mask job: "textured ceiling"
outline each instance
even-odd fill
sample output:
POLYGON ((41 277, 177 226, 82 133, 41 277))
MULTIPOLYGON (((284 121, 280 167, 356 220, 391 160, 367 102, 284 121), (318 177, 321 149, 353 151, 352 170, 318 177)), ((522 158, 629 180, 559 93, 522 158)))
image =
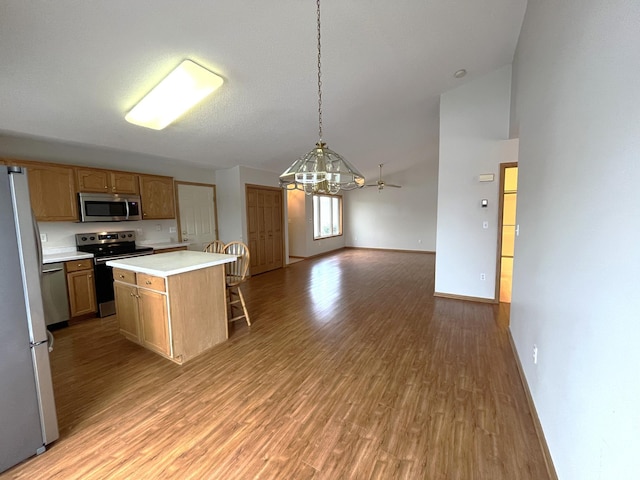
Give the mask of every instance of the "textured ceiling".
MULTIPOLYGON (((240 164, 280 173, 317 142, 316 6, 313 0, 223 0, 217 1, 133 0, 87 1, 3 0, 0 4, 0 131, 145 154, 140 159, 153 155, 215 168, 226 168, 240 164), (126 123, 123 115, 152 87, 183 59, 188 57, 222 76, 226 81, 219 91, 163 131, 153 131, 126 123)), ((437 156, 439 94, 512 61, 527 0, 322 0, 323 130, 329 147, 345 156, 369 177, 377 176, 377 163, 385 163, 385 172, 403 169, 437 156), (470 72, 464 79, 453 79, 453 73, 463 67, 470 72)))

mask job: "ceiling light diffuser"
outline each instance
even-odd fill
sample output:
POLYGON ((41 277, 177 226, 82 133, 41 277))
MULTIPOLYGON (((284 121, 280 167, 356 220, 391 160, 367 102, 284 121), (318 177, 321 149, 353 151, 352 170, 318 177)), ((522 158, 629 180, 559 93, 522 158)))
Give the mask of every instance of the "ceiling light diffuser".
POLYGON ((168 75, 137 104, 125 117, 128 122, 151 129, 161 130, 171 123, 196 104, 209 95, 223 84, 224 79, 190 60, 185 60, 168 75))

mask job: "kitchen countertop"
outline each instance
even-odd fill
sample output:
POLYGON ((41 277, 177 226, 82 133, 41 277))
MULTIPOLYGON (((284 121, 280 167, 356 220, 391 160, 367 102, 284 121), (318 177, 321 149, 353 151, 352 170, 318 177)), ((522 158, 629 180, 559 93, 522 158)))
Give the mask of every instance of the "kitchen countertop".
POLYGON ((190 244, 190 242, 174 242, 168 241, 166 242, 148 242, 150 243, 142 242, 136 242, 140 246, 151 247, 155 250, 159 250, 171 248, 182 247, 188 247, 190 244))
POLYGON ((236 260, 236 256, 230 255, 191 251, 178 251, 157 255, 152 255, 116 260, 112 260, 105 263, 108 266, 141 273, 144 273, 165 278, 169 276, 209 267, 232 262, 236 260))
POLYGON ((84 252, 78 252, 75 247, 71 247, 67 248, 63 248, 43 249, 43 264, 48 264, 60 262, 72 261, 93 258, 93 254, 84 252))

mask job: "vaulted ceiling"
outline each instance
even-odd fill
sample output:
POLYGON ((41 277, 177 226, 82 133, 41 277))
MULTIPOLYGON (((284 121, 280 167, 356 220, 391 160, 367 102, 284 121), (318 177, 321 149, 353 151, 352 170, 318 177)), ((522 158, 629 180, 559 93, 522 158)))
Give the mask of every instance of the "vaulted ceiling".
MULTIPOLYGON (((316 3, 312 0, 221 0, 217 1, 175 0, 46 1, 5 0, 0 3, 0 132, 132 152, 147 160, 150 155, 217 169, 241 164, 280 173, 317 141, 316 3), (221 75, 226 80, 221 89, 165 130, 153 131, 129 124, 123 119, 126 112, 184 58, 189 58, 221 75)), ((527 0, 322 0, 323 131, 329 147, 345 156, 369 177, 376 177, 378 163, 385 163, 385 171, 399 170, 437 157, 439 94, 512 61, 527 0), (456 80, 452 74, 463 67, 469 74, 456 80)))

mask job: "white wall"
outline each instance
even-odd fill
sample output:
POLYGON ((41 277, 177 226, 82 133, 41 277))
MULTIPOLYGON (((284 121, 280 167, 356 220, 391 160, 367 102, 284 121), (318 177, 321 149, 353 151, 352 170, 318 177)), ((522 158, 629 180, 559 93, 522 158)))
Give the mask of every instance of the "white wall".
MULTIPOLYGON (((435 251, 436 239, 436 213, 438 168, 437 151, 432 156, 425 159, 410 169, 394 173, 385 165, 383 169, 383 180, 387 183, 401 185, 400 189, 387 187, 381 191, 373 187, 366 187, 345 193, 345 204, 344 209, 346 240, 348 246, 374 248, 427 251, 435 251)), ((367 183, 375 183, 379 177, 367 178, 367 183)))
MULTIPOLYGON (((293 256, 302 257, 310 257, 331 251, 343 248, 345 245, 345 235, 318 240, 314 240, 313 221, 313 207, 311 195, 306 195, 301 191, 289 191, 286 196, 288 197, 288 232, 289 254, 293 256)), ((343 197, 343 211, 349 201, 343 197)), ((346 223, 343 217, 343 233, 346 232, 346 223)))
MULTIPOLYGON (((0 156, 74 165, 82 165, 110 169, 118 169, 143 173, 172 176, 177 180, 210 183, 215 183, 215 172, 211 169, 181 164, 173 160, 76 144, 63 143, 45 139, 0 134, 0 156)), ((45 250, 75 246, 75 234, 89 232, 135 230, 139 242, 160 242, 177 241, 176 220, 146 220, 135 222, 97 222, 85 223, 63 222, 39 222, 40 232, 47 235, 47 241, 42 244, 45 250)))
POLYGON ((215 173, 212 169, 195 165, 185 164, 171 159, 152 156, 90 146, 57 142, 52 140, 28 137, 13 136, 6 134, 0 134, 0 155, 9 157, 75 165, 81 165, 100 168, 121 170, 160 175, 172 176, 177 180, 207 183, 215 183, 215 173))
POLYGON ((565 0, 561 2, 529 2, 514 63, 514 96, 516 105, 513 130, 520 133, 518 216, 521 231, 516 243, 511 329, 560 480, 636 479, 640 471, 640 384, 638 371, 640 364, 640 187, 640 55, 640 1, 565 0), (534 344, 538 345, 538 363, 534 366, 531 353, 534 344))
POLYGON ((243 208, 244 192, 240 184, 240 167, 237 166, 230 169, 220 170, 216 170, 216 196, 218 212, 218 227, 220 240, 226 243, 234 240, 244 241, 243 222, 245 222, 246 212, 243 208))
POLYGON ((507 65, 489 74, 441 95, 440 150, 438 188, 435 292, 494 300, 498 228, 499 163, 514 161, 509 156, 509 144, 504 142, 509 132, 511 66, 507 65), (492 173, 496 176, 494 182, 478 182, 478 175, 492 173), (489 207, 481 208, 481 199, 489 199, 489 207), (488 229, 483 228, 484 221, 488 222, 488 229), (479 279, 484 272, 486 280, 479 279))
MULTIPOLYGON (((279 174, 244 166, 237 166, 229 169, 216 171, 216 189, 218 205, 218 221, 221 241, 227 242, 237 240, 247 242, 246 195, 246 185, 255 185, 275 187, 279 187, 279 174)), ((282 208, 286 208, 286 195, 284 195, 284 204, 282 208)), ((285 244, 287 233, 287 227, 285 222, 285 244)))
POLYGON ((41 244, 45 253, 51 249, 72 247, 76 246, 75 234, 105 231, 113 232, 117 231, 132 230, 136 231, 136 241, 142 243, 174 242, 178 241, 177 226, 177 220, 152 220, 121 222, 92 222, 86 223, 64 222, 38 222, 40 233, 46 235, 46 241, 41 244))
POLYGON ((289 255, 297 257, 306 257, 306 239, 307 235, 306 220, 306 201, 304 192, 297 190, 290 190, 286 192, 287 200, 287 214, 289 255))

